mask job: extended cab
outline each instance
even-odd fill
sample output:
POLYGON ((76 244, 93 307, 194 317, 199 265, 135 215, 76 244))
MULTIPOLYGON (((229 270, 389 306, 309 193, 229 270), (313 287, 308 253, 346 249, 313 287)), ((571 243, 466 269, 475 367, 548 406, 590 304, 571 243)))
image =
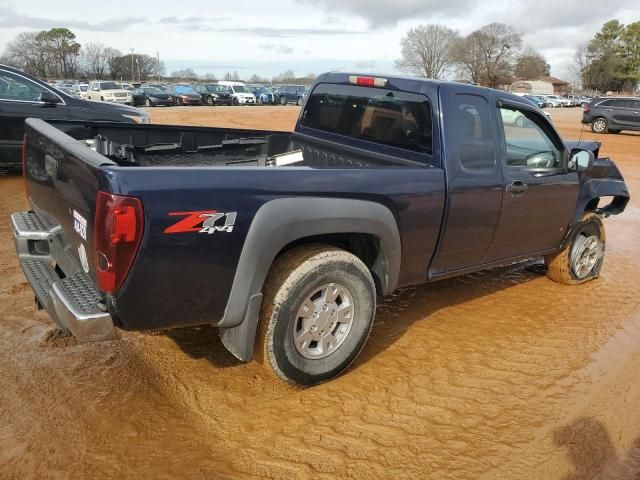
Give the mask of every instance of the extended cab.
POLYGON ((630 197, 621 174, 611 160, 598 157, 599 143, 564 142, 544 114, 527 100, 504 92, 468 85, 411 78, 385 78, 333 73, 320 76, 306 101, 293 133, 250 130, 60 121, 27 120, 24 166, 30 210, 12 215, 18 257, 39 303, 59 326, 83 341, 115 340, 118 330, 145 330, 209 324, 219 327, 223 344, 238 358, 246 362, 255 355, 282 379, 306 385, 324 381, 342 372, 360 353, 373 324, 377 295, 388 295, 397 288, 544 256, 551 280, 574 285, 598 277, 606 251, 602 217, 622 213, 630 197), (527 121, 511 121, 515 112, 527 121))

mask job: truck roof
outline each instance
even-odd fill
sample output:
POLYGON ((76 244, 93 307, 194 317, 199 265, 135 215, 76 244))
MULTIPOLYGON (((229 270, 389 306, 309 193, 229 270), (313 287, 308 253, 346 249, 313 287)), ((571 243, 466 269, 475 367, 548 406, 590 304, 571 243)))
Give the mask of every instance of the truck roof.
POLYGON ((419 93, 424 92, 426 86, 432 89, 437 90, 439 86, 444 84, 453 85, 469 94, 475 91, 482 95, 486 95, 490 92, 498 92, 502 97, 506 97, 517 103, 523 103, 522 98, 509 92, 480 86, 444 80, 438 80, 421 77, 411 76, 394 75, 354 72, 327 72, 318 76, 316 83, 349 83, 349 77, 353 76, 383 78, 388 80, 388 85, 393 89, 397 89, 405 91, 419 93))

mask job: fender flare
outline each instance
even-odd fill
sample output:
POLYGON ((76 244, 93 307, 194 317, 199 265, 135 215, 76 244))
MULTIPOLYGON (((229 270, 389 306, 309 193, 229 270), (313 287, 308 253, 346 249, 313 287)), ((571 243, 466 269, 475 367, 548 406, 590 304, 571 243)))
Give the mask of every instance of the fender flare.
POLYGON ((396 288, 401 264, 401 242, 397 222, 391 211, 383 205, 375 202, 350 199, 306 197, 276 199, 265 203, 257 212, 250 226, 240 257, 224 315, 217 324, 222 342, 231 353, 242 361, 249 361, 252 356, 262 299, 262 287, 274 259, 284 247, 294 241, 317 235, 340 233, 370 234, 379 241, 379 251, 371 269, 378 280, 383 294, 389 294, 396 288))

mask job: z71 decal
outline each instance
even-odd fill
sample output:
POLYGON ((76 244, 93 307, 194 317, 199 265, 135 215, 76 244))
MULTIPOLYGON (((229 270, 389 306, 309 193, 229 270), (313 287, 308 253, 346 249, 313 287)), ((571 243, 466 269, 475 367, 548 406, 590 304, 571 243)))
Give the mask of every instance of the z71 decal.
POLYGON ((216 232, 222 232, 231 233, 235 223, 237 212, 220 213, 214 210, 207 210, 203 211, 177 212, 170 212, 169 216, 184 216, 181 220, 168 227, 164 230, 164 234, 194 232, 212 234, 216 232))

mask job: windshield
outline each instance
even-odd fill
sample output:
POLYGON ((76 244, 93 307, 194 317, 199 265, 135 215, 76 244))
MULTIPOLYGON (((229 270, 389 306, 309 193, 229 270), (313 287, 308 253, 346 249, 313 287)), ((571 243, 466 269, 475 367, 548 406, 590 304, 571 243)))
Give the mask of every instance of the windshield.
POLYGON ((228 91, 227 87, 220 85, 215 84, 211 84, 205 86, 208 92, 217 93, 224 93, 228 92, 228 91))
POLYGON ((243 86, 232 86, 233 90, 237 93, 248 93, 248 90, 243 86))
POLYGON ((147 88, 143 88, 144 92, 148 94, 163 94, 164 92, 158 88, 154 87, 145 87, 147 88))
POLYGON ((103 82, 101 83, 100 84, 100 89, 103 90, 110 90, 121 89, 121 86, 120 86, 114 82, 103 82))
POLYGON ((193 88, 189 86, 175 86, 175 91, 178 93, 185 94, 189 94, 196 93, 194 89, 193 91, 193 88))

